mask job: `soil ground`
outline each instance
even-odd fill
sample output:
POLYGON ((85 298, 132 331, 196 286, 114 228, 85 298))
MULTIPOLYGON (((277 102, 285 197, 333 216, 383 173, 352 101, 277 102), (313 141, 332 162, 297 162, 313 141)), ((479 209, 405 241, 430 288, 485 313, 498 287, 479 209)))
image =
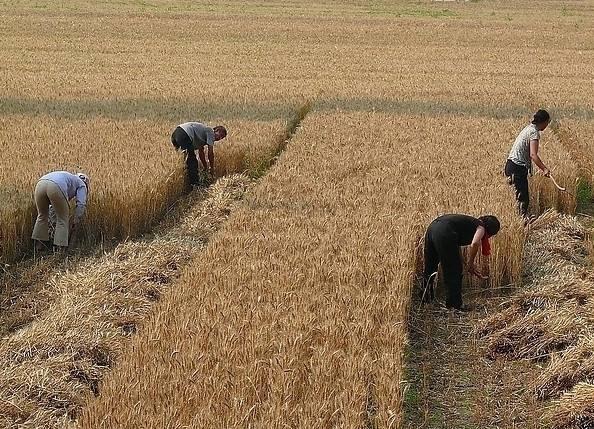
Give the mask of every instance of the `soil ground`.
POLYGON ((491 298, 482 296, 468 297, 474 290, 464 296, 472 311, 464 313, 455 313, 436 303, 420 307, 417 302, 410 318, 410 343, 407 359, 407 373, 409 384, 405 403, 406 429, 420 428, 477 429, 514 428, 523 429, 542 428, 548 426, 543 419, 546 404, 537 402, 530 389, 530 381, 541 371, 535 362, 515 362, 499 359, 495 361, 487 359, 474 330, 479 321, 496 308, 503 298, 491 298))
MULTIPOLYGON (((514 429, 543 429, 552 426, 545 416, 550 403, 537 400, 530 387, 547 362, 498 360, 487 359, 484 344, 474 331, 483 319, 497 311, 510 295, 520 289, 514 287, 491 291, 465 285, 465 303, 469 304, 470 312, 458 313, 447 310, 439 299, 432 304, 422 305, 417 301, 413 303, 409 321, 409 345, 407 351, 407 375, 408 387, 405 397, 405 429, 514 429)), ((581 200, 577 210, 579 221, 591 232, 594 228, 594 206, 590 190, 581 200)))

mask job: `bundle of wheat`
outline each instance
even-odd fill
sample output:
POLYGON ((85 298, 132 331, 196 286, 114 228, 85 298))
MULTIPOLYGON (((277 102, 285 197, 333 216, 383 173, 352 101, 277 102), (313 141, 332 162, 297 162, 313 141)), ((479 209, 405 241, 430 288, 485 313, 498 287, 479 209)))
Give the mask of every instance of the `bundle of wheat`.
POLYGON ((541 399, 547 399, 558 396, 567 391, 571 390, 573 387, 581 382, 594 382, 594 339, 591 335, 581 338, 577 345, 567 349, 563 352, 552 356, 551 362, 535 382, 535 389, 537 396, 541 399))
POLYGON ((554 424, 554 429, 591 429, 594 425, 594 384, 586 383, 579 383, 575 388, 562 396, 559 400, 555 402, 549 413, 554 424))

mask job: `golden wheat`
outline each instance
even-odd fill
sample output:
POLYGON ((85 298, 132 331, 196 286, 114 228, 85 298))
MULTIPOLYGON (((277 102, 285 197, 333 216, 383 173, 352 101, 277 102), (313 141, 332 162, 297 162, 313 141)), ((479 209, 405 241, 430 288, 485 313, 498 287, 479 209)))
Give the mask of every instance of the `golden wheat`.
MULTIPOLYGON (((114 336, 110 356, 119 356, 120 363, 101 388, 102 394, 80 418, 80 427, 329 427, 398 427, 402 421, 403 372, 402 365, 411 282, 421 255, 417 248, 427 224, 441 212, 496 213, 505 227, 496 238, 489 266, 491 285, 520 281, 524 234, 511 190, 500 173, 513 138, 529 119, 534 102, 581 126, 580 112, 592 110, 591 10, 588 2, 551 2, 536 11, 533 2, 468 2, 441 4, 409 2, 247 2, 219 1, 208 4, 156 0, 140 4, 78 1, 64 6, 25 1, 3 10, 1 51, 8 84, 0 88, 2 168, 0 226, 3 257, 13 255, 27 243, 32 214, 30 191, 39 174, 51 168, 84 168, 95 178, 86 234, 124 237, 150 225, 181 190, 180 160, 170 148, 169 133, 178 122, 191 119, 226 123, 231 135, 219 147, 218 174, 250 169, 260 176, 286 136, 282 128, 302 99, 314 100, 314 111, 277 165, 160 304, 130 348, 114 336)), ((11 366, 6 379, 31 388, 8 398, 18 404, 9 411, 34 425, 64 425, 77 416, 54 411, 67 400, 77 412, 84 401, 84 376, 96 384, 104 353, 89 340, 76 346, 90 351, 69 388, 61 371, 72 358, 68 353, 11 366)), ((63 317, 89 303, 89 312, 104 322, 84 323, 86 340, 112 335, 107 326, 121 320, 109 309, 103 314, 82 292, 104 287, 97 295, 109 301, 109 273, 118 271, 117 253, 62 282, 65 299, 27 332, 8 341, 5 351, 28 351, 26 344, 47 340, 39 350, 71 350, 78 329, 63 317)), ((557 135, 545 131, 542 154, 560 183, 574 193, 578 169, 557 135)), ((531 184, 533 211, 553 206, 572 213, 576 198, 558 192, 547 178, 534 177, 531 184)), ((135 291, 144 285, 145 258, 121 288, 135 291)), ((148 305, 135 300, 122 304, 124 316, 144 314, 148 305)), ((167 265, 156 247, 155 266, 167 265)))
POLYGON ((167 296, 146 325, 146 331, 135 339, 126 359, 105 382, 102 398, 92 402, 79 421, 81 427, 135 427, 142 424, 157 427, 177 424, 193 427, 264 427, 288 425, 308 427, 376 425, 380 427, 399 427, 402 421, 402 362, 406 333, 404 324, 415 267, 412 257, 428 222, 440 213, 461 212, 479 215, 489 212, 500 217, 505 227, 497 237, 489 266, 492 284, 519 280, 524 236, 513 195, 500 172, 515 122, 447 116, 435 118, 374 113, 311 113, 273 171, 267 175, 207 249, 196 265, 201 275, 186 274, 175 293, 167 296), (484 143, 479 148, 466 141, 466 135, 484 143), (169 371, 149 363, 156 361, 171 366, 169 371), (122 390, 123 382, 138 387, 122 390), (442 132, 438 139, 433 132, 438 126, 442 132))

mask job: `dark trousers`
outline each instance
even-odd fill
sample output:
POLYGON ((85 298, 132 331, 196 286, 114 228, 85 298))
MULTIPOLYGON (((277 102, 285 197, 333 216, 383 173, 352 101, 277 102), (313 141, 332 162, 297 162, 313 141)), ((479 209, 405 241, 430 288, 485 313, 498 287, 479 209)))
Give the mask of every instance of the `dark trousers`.
POLYGON ((451 228, 447 222, 436 220, 430 224, 425 235, 424 250, 424 284, 425 292, 424 301, 431 301, 434 297, 433 287, 434 289, 435 276, 431 277, 433 273, 437 272, 439 263, 441 264, 446 292, 446 306, 450 308, 461 308, 462 304, 462 286, 463 268, 457 234, 451 228))
POLYGON ((510 184, 514 185, 516 192, 516 198, 519 204, 519 211, 522 216, 528 215, 529 201, 528 169, 526 167, 515 164, 514 162, 508 159, 506 163, 504 172, 510 184))
POLYGON ((198 162, 194 148, 193 148, 191 140, 185 131, 181 127, 177 127, 174 131, 171 137, 171 141, 175 148, 185 151, 186 155, 185 161, 188 181, 190 185, 194 185, 199 184, 198 162))

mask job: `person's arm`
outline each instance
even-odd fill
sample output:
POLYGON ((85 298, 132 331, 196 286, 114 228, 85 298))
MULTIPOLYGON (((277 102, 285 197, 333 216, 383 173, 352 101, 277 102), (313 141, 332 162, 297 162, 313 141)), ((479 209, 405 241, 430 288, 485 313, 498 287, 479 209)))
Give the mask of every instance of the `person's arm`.
POLYGON ((531 140, 530 143, 530 157, 531 159, 543 173, 547 178, 550 174, 549 170, 542 161, 538 154, 539 146, 539 140, 531 140))
POLYGON ((477 228, 470 245, 470 251, 468 259, 467 268, 468 272, 484 280, 486 277, 481 274, 477 269, 474 262, 479 249, 481 248, 481 241, 485 234, 485 228, 482 226, 477 227, 477 228))
POLYGON ((214 149, 213 145, 208 145, 208 155, 209 161, 210 173, 214 175, 214 149))
POLYGON ((204 146, 202 146, 198 148, 198 154, 203 167, 206 171, 208 168, 208 167, 204 151, 204 146))

